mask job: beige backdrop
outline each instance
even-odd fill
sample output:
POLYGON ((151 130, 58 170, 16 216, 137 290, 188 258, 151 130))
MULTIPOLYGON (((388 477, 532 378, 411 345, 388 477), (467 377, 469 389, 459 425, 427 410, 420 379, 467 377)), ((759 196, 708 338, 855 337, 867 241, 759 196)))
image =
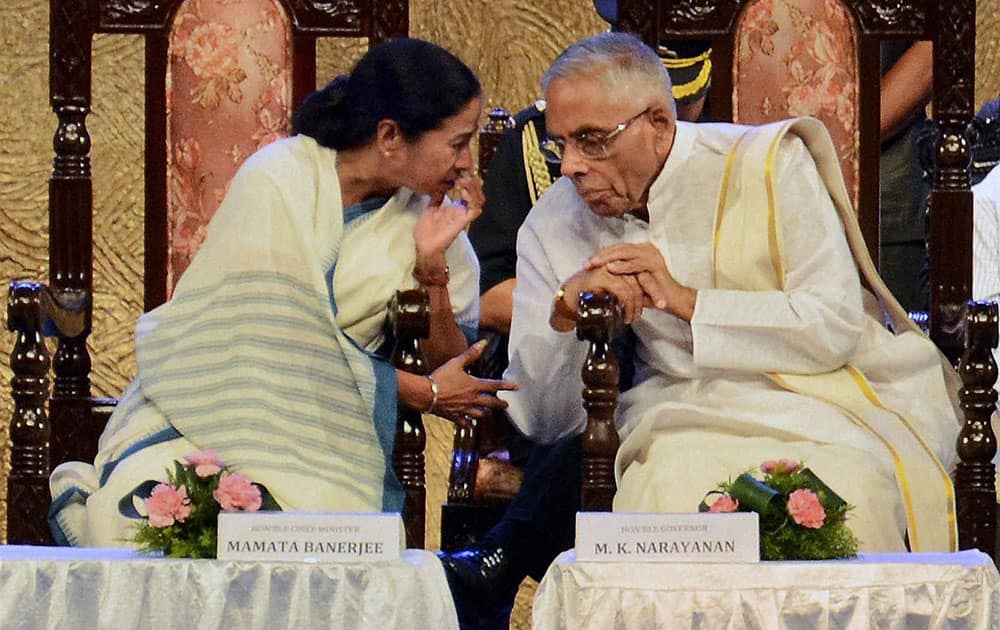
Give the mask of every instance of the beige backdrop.
MULTIPOLYGON (((117 395, 134 373, 131 338, 134 320, 141 312, 142 226, 141 218, 142 180, 143 45, 137 37, 103 35, 95 40, 93 112, 88 121, 92 137, 95 205, 95 320, 91 348, 95 361, 93 378, 95 395, 117 395), (123 297, 121 287, 130 288, 123 297)), ((47 176, 50 169, 55 119, 47 103, 47 0, 6 0, 0 4, 0 218, 0 277, 5 283, 13 278, 46 279, 47 176)), ((587 0, 496 0, 470 3, 439 0, 411 0, 411 34, 441 44, 454 51, 479 72, 489 102, 516 109, 535 99, 537 75, 567 43, 605 28, 587 0)), ((1000 0, 978 0, 978 39, 977 106, 1000 93, 1000 0)), ((429 423, 435 447, 430 459, 429 548, 437 545, 435 506, 440 505, 447 465, 448 427, 437 421, 429 423)), ((9 397, 9 332, 0 334, 0 446, 0 522, 5 522, 7 430, 12 407, 9 397)), ((321 41, 318 76, 321 81, 347 68, 363 47, 363 42, 321 41)))

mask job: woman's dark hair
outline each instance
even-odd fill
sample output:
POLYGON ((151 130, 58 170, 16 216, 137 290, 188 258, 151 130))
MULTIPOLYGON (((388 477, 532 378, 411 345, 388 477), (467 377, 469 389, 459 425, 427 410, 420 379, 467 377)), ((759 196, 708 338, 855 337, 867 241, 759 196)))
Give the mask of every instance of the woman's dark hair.
POLYGON ((472 70, 456 57, 438 46, 421 40, 404 38, 391 40, 374 47, 358 61, 349 76, 340 76, 309 96, 292 117, 293 132, 310 136, 323 146, 339 150, 354 148, 365 144, 374 136, 379 120, 390 119, 397 122, 405 138, 412 141, 425 132, 438 127, 443 120, 458 113, 470 100, 481 95, 481 87, 472 70))

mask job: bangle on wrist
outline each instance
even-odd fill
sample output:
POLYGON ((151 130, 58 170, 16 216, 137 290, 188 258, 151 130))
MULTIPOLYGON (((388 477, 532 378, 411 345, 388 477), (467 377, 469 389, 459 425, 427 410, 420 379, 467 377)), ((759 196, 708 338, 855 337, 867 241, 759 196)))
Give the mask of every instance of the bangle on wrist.
POLYGON ((439 395, 439 388, 437 384, 432 375, 428 374, 426 377, 430 384, 432 395, 432 400, 428 408, 424 413, 430 414, 434 412, 439 395))
POLYGON ((565 286, 560 286, 555 296, 554 307, 554 311, 559 315, 567 319, 574 321, 577 319, 577 314, 576 310, 572 308, 566 300, 566 290, 565 286))
POLYGON ((450 278, 450 269, 448 265, 443 266, 445 267, 429 271, 415 267, 412 274, 413 278, 422 286, 427 286, 442 287, 447 286, 450 278))

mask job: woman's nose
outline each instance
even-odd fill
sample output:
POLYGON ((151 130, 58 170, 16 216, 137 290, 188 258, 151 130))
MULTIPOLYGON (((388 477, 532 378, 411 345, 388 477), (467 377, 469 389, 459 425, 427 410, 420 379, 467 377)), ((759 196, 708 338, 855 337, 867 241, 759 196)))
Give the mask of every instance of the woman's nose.
POLYGON ((467 170, 472 168, 472 159, 471 148, 467 143, 458 154, 455 166, 456 170, 467 170))

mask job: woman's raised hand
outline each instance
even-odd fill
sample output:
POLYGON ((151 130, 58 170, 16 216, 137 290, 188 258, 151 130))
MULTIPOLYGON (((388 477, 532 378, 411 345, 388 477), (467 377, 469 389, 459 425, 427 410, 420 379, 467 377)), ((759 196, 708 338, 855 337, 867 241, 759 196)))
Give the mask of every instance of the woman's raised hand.
POLYGON ((474 220, 480 216, 485 198, 481 183, 472 175, 467 173, 458 180, 461 193, 460 201, 452 201, 446 197, 440 200, 432 200, 421 214, 414 229, 418 267, 422 262, 428 265, 445 264, 443 256, 445 252, 460 232, 468 228, 474 220))
POLYGON ((470 173, 467 170, 458 181, 461 201, 465 204, 471 214, 470 223, 480 216, 485 202, 485 195, 480 180, 470 173))
POLYGON ((465 370, 480 357, 487 345, 483 340, 474 344, 460 354, 445 363, 433 372, 433 377, 438 389, 438 396, 433 409, 434 414, 459 421, 466 415, 477 419, 486 416, 491 408, 507 408, 507 402, 497 397, 497 392, 504 390, 514 390, 519 389, 514 382, 479 378, 469 375, 465 370))

